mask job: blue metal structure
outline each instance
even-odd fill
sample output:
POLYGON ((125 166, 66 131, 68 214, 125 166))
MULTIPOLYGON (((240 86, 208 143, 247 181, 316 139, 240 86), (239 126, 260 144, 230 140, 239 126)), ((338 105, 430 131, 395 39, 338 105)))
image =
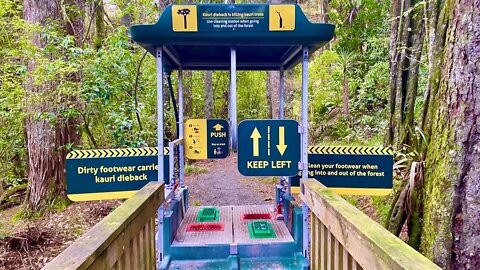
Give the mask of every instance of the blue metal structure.
MULTIPOLYGON (((308 60, 310 55, 333 38, 334 25, 310 23, 298 5, 294 4, 277 5, 257 4, 186 4, 168 6, 156 24, 131 26, 132 39, 137 42, 156 57, 157 75, 158 146, 160 150, 164 147, 163 90, 163 74, 178 70, 179 131, 177 140, 169 143, 171 151, 171 166, 173 166, 173 147, 179 144, 179 177, 175 177, 171 167, 169 179, 164 179, 162 174, 158 173, 158 181, 166 182, 165 202, 158 210, 157 256, 159 269, 271 269, 308 269, 308 209, 303 201, 301 208, 293 206, 290 191, 290 179, 282 176, 278 184, 275 209, 280 222, 273 218, 270 220, 277 235, 287 232, 283 241, 274 238, 266 239, 244 239, 247 222, 237 216, 248 210, 232 207, 229 211, 233 217, 221 226, 231 229, 231 240, 184 243, 180 234, 189 232, 185 229, 187 218, 195 214, 188 206, 188 187, 184 186, 183 111, 183 70, 230 70, 230 90, 229 115, 231 140, 230 149, 236 152, 238 148, 237 126, 236 89, 236 70, 280 70, 280 118, 284 119, 284 71, 302 62, 302 101, 301 106, 302 118, 298 129, 301 139, 300 147, 301 157, 297 167, 302 173, 302 179, 307 178, 308 156, 308 60), (175 189, 176 180, 179 184, 179 188, 175 189)), ((158 160, 159 172, 163 172, 163 152, 159 151, 158 160)))

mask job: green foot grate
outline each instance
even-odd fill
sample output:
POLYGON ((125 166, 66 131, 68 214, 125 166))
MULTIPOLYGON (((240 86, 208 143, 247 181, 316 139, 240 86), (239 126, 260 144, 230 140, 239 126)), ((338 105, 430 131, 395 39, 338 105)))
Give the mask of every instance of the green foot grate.
POLYGON ((276 235, 273 229, 272 224, 268 221, 260 220, 262 221, 253 221, 248 223, 248 228, 250 236, 250 238, 276 238, 276 235))
POLYGON ((198 213, 196 220, 196 222, 218 222, 219 220, 219 210, 216 208, 210 207, 212 208, 202 208, 198 213))

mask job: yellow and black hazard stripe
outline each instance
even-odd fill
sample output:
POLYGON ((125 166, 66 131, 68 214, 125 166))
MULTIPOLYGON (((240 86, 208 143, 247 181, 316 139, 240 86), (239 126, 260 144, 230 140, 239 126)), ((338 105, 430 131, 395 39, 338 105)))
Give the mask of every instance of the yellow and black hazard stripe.
POLYGON ((308 154, 345 154, 368 155, 393 155, 393 150, 389 147, 375 147, 353 146, 308 146, 308 154))
MULTIPOLYGON (((111 149, 104 149, 82 150, 78 150, 68 153, 67 158, 68 159, 93 158, 116 157, 121 157, 144 156, 153 156, 158 155, 157 147, 149 147, 145 148, 133 148, 111 149)), ((164 146, 164 155, 169 155, 169 148, 164 146)))

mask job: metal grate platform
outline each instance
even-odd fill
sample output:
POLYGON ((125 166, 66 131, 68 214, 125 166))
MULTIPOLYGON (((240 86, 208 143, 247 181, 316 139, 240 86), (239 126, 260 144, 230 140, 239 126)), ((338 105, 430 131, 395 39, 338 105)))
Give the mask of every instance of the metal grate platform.
POLYGON ((185 216, 181 223, 176 236, 171 246, 194 246, 212 244, 229 244, 233 242, 232 219, 232 210, 230 206, 216 207, 219 211, 219 218, 218 223, 222 223, 224 226, 224 231, 194 231, 186 232, 187 226, 191 224, 203 224, 201 223, 196 223, 197 215, 201 209, 209 207, 207 206, 200 207, 189 207, 185 216))
POLYGON ((234 243, 241 244, 256 244, 269 243, 292 242, 294 241, 284 222, 278 220, 272 219, 268 220, 272 225, 275 232, 276 238, 258 238, 260 239, 251 238, 249 232, 248 227, 248 223, 252 221, 251 219, 242 219, 245 214, 249 214, 253 216, 252 214, 270 214, 273 218, 275 215, 275 209, 273 205, 253 205, 249 206, 239 206, 233 207, 233 225, 235 234, 234 235, 234 243))
POLYGON ((277 243, 286 243, 294 241, 284 222, 274 219, 275 214, 273 205, 251 205, 249 206, 227 206, 217 207, 219 210, 219 219, 218 223, 223 224, 223 230, 194 230, 187 231, 187 228, 190 228, 196 224, 212 224, 208 222, 196 222, 200 210, 209 206, 195 207, 189 207, 185 217, 180 225, 174 240, 171 246, 198 246, 212 244, 254 244, 277 243), (249 223, 256 220, 244 217, 259 217, 259 220, 263 221, 267 220, 271 223, 275 237, 271 238, 251 238, 248 227, 249 223), (270 219, 264 219, 268 216, 273 217, 270 219))

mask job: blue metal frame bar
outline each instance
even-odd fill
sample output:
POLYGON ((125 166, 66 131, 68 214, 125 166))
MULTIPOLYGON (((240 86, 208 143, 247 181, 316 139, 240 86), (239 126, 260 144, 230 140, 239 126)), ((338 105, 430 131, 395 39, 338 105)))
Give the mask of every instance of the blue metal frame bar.
MULTIPOLYGON (((302 74, 302 105, 301 109, 302 113, 301 136, 301 156, 302 180, 308 178, 308 112, 308 68, 309 54, 308 47, 303 47, 302 74)), ((309 215, 308 211, 308 207, 305 202, 302 201, 303 227, 303 253, 306 259, 308 256, 309 240, 308 221, 309 215)), ((301 181, 301 186, 303 186, 303 181, 301 181)), ((303 187, 302 190, 303 193, 303 187)))
POLYGON ((174 173, 175 163, 174 164, 175 158, 175 154, 174 150, 175 146, 179 144, 182 145, 183 143, 183 137, 179 137, 181 138, 175 140, 171 142, 169 142, 170 155, 169 156, 169 183, 167 187, 167 189, 173 190, 175 183, 175 177, 174 173))
POLYGON ((230 108, 230 125, 231 133, 230 131, 231 137, 231 145, 233 152, 237 152, 238 147, 237 134, 237 108, 236 104, 237 100, 236 78, 236 70, 237 66, 236 61, 236 50, 233 46, 231 49, 231 54, 230 77, 230 98, 229 102, 230 108))
MULTIPOLYGON (((302 49, 302 46, 296 46, 298 47, 294 47, 293 51, 288 55, 288 58, 286 55, 282 56, 281 60, 282 59, 285 57, 285 59, 283 61, 283 66, 287 65, 302 49)), ((288 53, 292 50, 288 50, 287 53, 288 53)))
MULTIPOLYGON (((164 146, 164 142, 163 140, 164 136, 163 105, 164 101, 163 94, 163 51, 161 47, 157 47, 156 52, 157 87, 157 134, 158 156, 158 181, 164 181, 163 177, 164 167, 164 151, 163 153, 164 146)), ((158 210, 158 230, 156 239, 157 241, 156 245, 157 249, 158 267, 160 267, 164 255, 163 236, 163 231, 164 203, 162 203, 158 210)))
MULTIPOLYGON (((183 73, 182 68, 179 68, 178 73, 178 99, 179 121, 179 138, 183 138, 184 136, 184 117, 183 112, 184 114, 183 99, 183 73)), ((183 188, 185 187, 184 180, 184 145, 183 143, 179 145, 179 175, 180 187, 183 188)))
POLYGON ((164 51, 168 56, 176 65, 180 67, 182 66, 181 61, 179 56, 176 52, 174 48, 170 46, 164 46, 163 49, 164 51))

